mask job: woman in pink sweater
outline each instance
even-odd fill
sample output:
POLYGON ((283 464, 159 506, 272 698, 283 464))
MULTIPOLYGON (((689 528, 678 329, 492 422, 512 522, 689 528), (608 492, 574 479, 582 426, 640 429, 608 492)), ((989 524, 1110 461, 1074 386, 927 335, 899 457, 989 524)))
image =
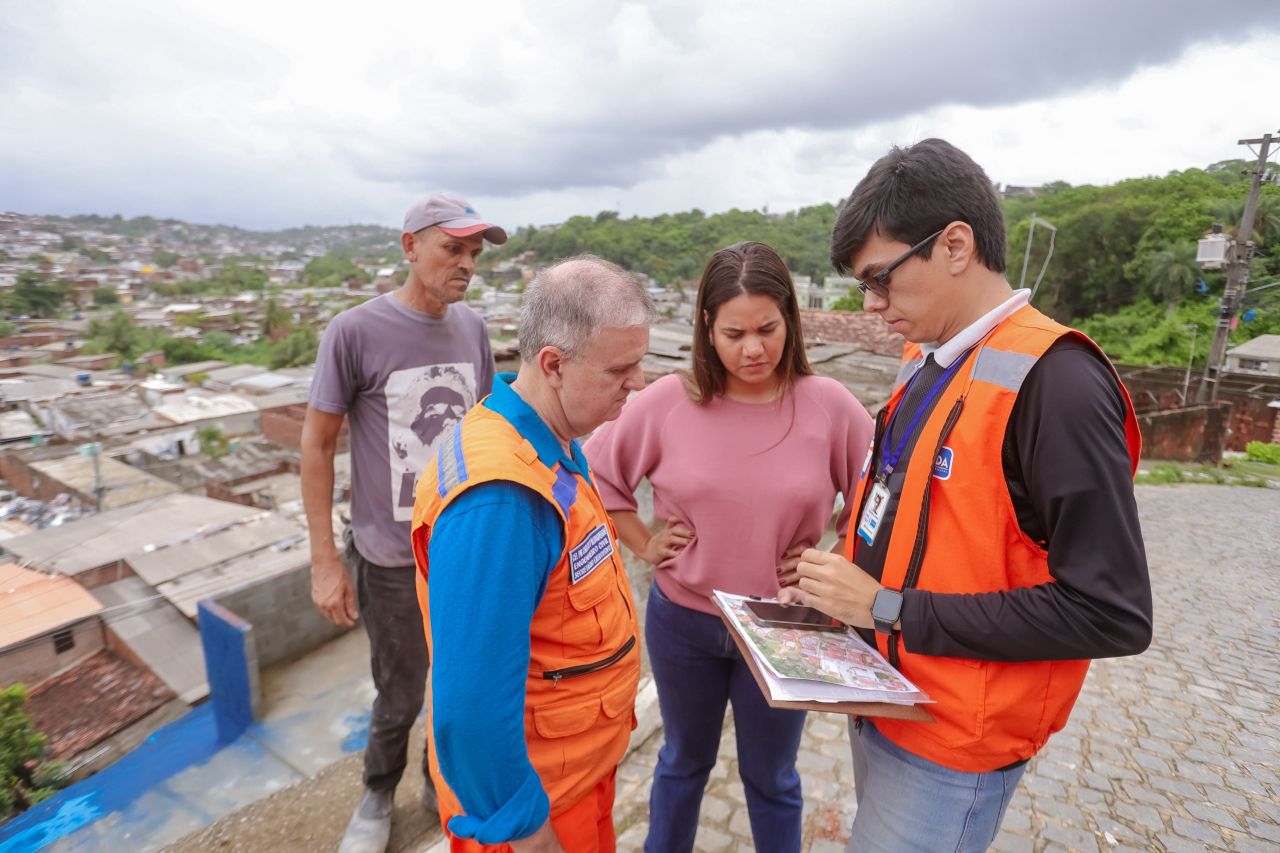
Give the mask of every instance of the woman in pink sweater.
POLYGON ((645 634, 666 735, 651 791, 648 851, 687 851, 693 848, 703 790, 716 759, 727 701, 733 705, 740 768, 756 850, 799 851, 801 839, 802 796, 795 764, 805 713, 769 708, 709 599, 714 589, 771 598, 789 582, 801 551, 818 543, 831 517, 837 492, 847 498, 836 529, 842 539, 850 516, 847 501, 872 436, 872 418, 839 382, 813 375, 805 354, 794 285, 783 259, 768 245, 749 241, 717 251, 704 270, 697 297, 691 376, 671 375, 659 380, 628 402, 618 420, 604 425, 585 447, 598 488, 625 545, 656 568, 646 614, 645 634), (664 524, 653 534, 636 515, 635 489, 644 477, 652 484, 655 515, 664 524))

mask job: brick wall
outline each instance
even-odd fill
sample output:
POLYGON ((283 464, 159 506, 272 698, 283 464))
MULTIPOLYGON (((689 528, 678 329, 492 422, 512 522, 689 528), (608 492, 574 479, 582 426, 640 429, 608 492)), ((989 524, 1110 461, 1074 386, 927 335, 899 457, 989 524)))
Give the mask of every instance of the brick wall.
POLYGON ((111 562, 76 574, 73 579, 86 589, 94 589, 116 581, 135 576, 135 574, 124 560, 116 560, 111 562))
MULTIPOLYGON (((301 448, 301 434, 307 406, 300 403, 262 411, 261 416, 261 431, 263 436, 277 444, 297 450, 301 448)), ((348 422, 344 419, 338 438, 337 452, 346 451, 348 444, 348 422)))
POLYGON ((0 477, 8 481, 11 488, 21 496, 47 502, 51 501, 60 494, 71 490, 60 482, 36 471, 24 457, 14 452, 0 454, 0 477))
POLYGON ((893 357, 901 356, 905 339, 893 332, 878 316, 861 312, 836 312, 802 309, 800 313, 805 338, 811 342, 818 337, 826 341, 856 344, 869 351, 893 357))
POLYGON ((1217 464, 1221 457, 1225 445, 1227 425, 1232 406, 1226 402, 1210 406, 1195 406, 1171 410, 1147 412, 1139 415, 1138 420, 1143 439, 1143 458, 1217 464))
MULTIPOLYGON (((1249 441, 1271 441, 1280 427, 1280 409, 1270 407, 1269 403, 1276 397, 1269 384, 1259 383, 1258 387, 1247 390, 1220 388, 1217 402, 1229 404, 1230 410, 1225 423, 1224 450, 1244 451, 1249 441)), ((1173 367, 1143 367, 1119 365, 1118 369, 1139 413, 1181 409, 1183 383, 1186 378, 1185 369, 1173 367)), ((1200 378, 1194 372, 1187 386, 1187 402, 1194 402, 1200 378)))

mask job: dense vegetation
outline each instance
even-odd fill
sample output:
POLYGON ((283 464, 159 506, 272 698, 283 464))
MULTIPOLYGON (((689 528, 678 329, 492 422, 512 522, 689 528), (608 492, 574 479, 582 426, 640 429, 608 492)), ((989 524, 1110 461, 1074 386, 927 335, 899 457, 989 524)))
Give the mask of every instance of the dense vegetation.
POLYGON ((126 363, 146 352, 158 350, 164 352, 167 364, 173 365, 212 360, 263 365, 273 369, 306 365, 314 361, 319 341, 318 333, 308 326, 296 327, 290 314, 270 298, 264 309, 260 336, 247 343, 238 343, 230 332, 210 331, 195 339, 188 337, 175 338, 160 329, 139 327, 123 310, 116 310, 107 320, 97 319, 90 322, 86 342, 82 350, 84 354, 115 353, 126 363))
POLYGON ((632 270, 652 276, 662 285, 680 285, 698 278, 708 257, 717 249, 744 240, 756 240, 772 244, 794 272, 819 278, 829 272, 828 249, 836 208, 828 203, 776 216, 757 211, 734 210, 709 216, 699 210, 647 218, 634 217, 624 220, 610 210, 593 217, 577 216, 554 228, 521 227, 512 233, 508 243, 483 256, 489 264, 530 251, 542 260, 583 253, 597 254, 632 270))
MULTIPOLYGON (((1119 359, 1140 363, 1186 363, 1194 325, 1197 336, 1197 363, 1203 363, 1224 282, 1222 273, 1206 273, 1195 264, 1195 242, 1217 221, 1233 234, 1239 222, 1248 186, 1244 161, 1235 160, 1158 177, 1131 179, 1107 187, 1049 184, 1036 196, 1011 199, 1004 202, 1008 241, 1008 276, 1015 285, 1020 282, 1032 214, 1057 228, 1053 255, 1036 295, 1036 305, 1058 319, 1081 326, 1119 359)), ((830 273, 827 250, 836 207, 821 205, 778 216, 736 210, 708 216, 701 211, 623 220, 612 212, 574 217, 556 228, 518 228, 507 245, 487 254, 490 264, 531 251, 540 260, 583 252, 596 253, 672 286, 686 286, 698 278, 704 261, 719 247, 750 238, 773 244, 794 272, 820 280, 830 273)), ((1280 186, 1265 185, 1254 231, 1258 252, 1252 267, 1252 286, 1261 286, 1280 274, 1280 186)), ((1235 343, 1265 332, 1280 332, 1280 290, 1256 293, 1244 307, 1255 309, 1231 336, 1235 343)), ((1033 284, 1049 246, 1049 229, 1038 227, 1028 259, 1026 284, 1033 284)), ((855 292, 835 306, 843 310, 859 310, 862 302, 855 292)))
MULTIPOLYGON (((1056 318, 1082 327, 1120 360, 1136 363, 1186 363, 1195 336, 1197 364, 1203 364, 1223 287, 1223 273, 1202 271, 1195 263, 1195 242, 1215 221, 1234 234, 1248 189, 1245 161, 1235 160, 1163 176, 1132 179, 1108 186, 1051 184, 1034 196, 1006 200, 1009 279, 1019 285, 1026 255, 1028 287, 1035 280, 1049 246, 1049 229, 1037 228, 1026 253, 1032 215, 1057 227, 1054 253, 1035 296, 1035 304, 1056 318)), ((537 263, 584 252, 598 254, 673 288, 696 284, 705 260, 718 248, 747 239, 773 244, 794 272, 821 281, 830 273, 827 252, 837 206, 822 204, 779 215, 736 209, 710 216, 699 210, 628 220, 611 211, 571 218, 560 226, 516 228, 507 244, 484 253, 482 271, 520 255, 537 263)), ((368 269, 400 258, 392 230, 365 226, 260 232, 150 218, 72 217, 74 224, 130 236, 172 233, 197 242, 230 236, 264 245, 325 245, 325 254, 310 261, 303 272, 304 284, 332 288, 352 279, 368 281, 368 269)), ((201 280, 152 286, 166 296, 229 294, 250 290, 267 293, 265 261, 248 255, 223 261, 219 269, 201 280)), ((1264 185, 1253 237, 1257 247, 1249 285, 1255 288, 1280 279, 1280 185, 1264 185)), ((45 281, 26 272, 0 306, 11 315, 54 316, 69 293, 65 283, 45 281)), ((1280 333, 1280 289, 1249 294, 1241 323, 1231 336, 1235 344, 1262 333, 1280 333)), ((273 335, 242 352, 212 355, 217 348, 185 340, 172 345, 185 351, 199 345, 207 357, 270 360, 273 335)), ((292 361, 311 347, 300 335, 286 357, 282 347, 274 359, 292 361)), ((842 310, 859 310, 862 302, 855 292, 835 306, 842 310)), ((161 249, 153 255, 158 265, 171 266, 178 258, 161 249)), ((110 305, 110 294, 94 293, 97 303, 110 305)))

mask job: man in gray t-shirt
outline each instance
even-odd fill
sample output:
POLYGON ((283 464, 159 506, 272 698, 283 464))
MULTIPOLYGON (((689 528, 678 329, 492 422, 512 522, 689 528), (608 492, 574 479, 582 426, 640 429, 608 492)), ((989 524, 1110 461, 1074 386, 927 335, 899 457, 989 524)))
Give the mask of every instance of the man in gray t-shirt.
MULTIPOLYGON (((406 766, 408 733, 422 706, 429 661, 416 596, 410 531, 415 485, 442 435, 491 390, 494 365, 484 321, 462 302, 485 240, 499 245, 507 240, 504 230, 482 220, 465 200, 448 193, 435 193, 408 210, 401 240, 411 270, 403 287, 339 314, 328 326, 321 341, 302 437, 303 494, 311 543, 313 601, 326 617, 340 626, 352 626, 360 615, 369 636, 372 674, 376 690, 364 767, 365 794, 352 817, 340 849, 344 853, 382 853, 389 836, 393 794, 406 766), (352 478, 351 527, 344 532, 345 554, 339 555, 332 524, 333 458, 343 418, 349 422, 352 478)), ((435 810, 428 786, 423 799, 435 810)))

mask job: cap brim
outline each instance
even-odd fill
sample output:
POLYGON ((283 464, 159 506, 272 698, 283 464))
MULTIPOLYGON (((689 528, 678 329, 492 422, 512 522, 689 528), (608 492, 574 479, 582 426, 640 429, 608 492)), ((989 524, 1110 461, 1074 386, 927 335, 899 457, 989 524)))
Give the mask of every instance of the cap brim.
POLYGON ((484 238, 489 242, 495 244, 504 244, 508 239, 505 230, 498 226, 482 222, 472 222, 454 220, 460 224, 454 225, 441 224, 437 226, 442 232, 455 237, 467 237, 483 233, 484 238))

